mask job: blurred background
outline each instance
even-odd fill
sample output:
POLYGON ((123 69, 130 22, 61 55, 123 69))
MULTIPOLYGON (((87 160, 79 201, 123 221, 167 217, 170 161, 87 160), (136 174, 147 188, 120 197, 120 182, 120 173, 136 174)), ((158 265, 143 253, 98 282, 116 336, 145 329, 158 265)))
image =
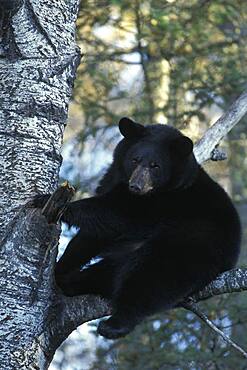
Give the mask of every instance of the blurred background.
MULTIPOLYGON (((110 162, 113 150, 120 137, 116 125, 122 116, 129 116, 142 123, 160 123, 174 125, 196 141, 247 86, 247 0, 142 0, 122 0, 102 1, 84 0, 80 6, 77 39, 84 56, 78 71, 63 148, 63 165, 61 169, 61 179, 68 179, 77 189, 77 198, 92 195, 99 179, 110 162)), ((126 338, 116 341, 105 340, 95 334, 96 323, 85 324, 72 333, 57 351, 50 370, 180 370, 247 369, 247 364, 240 354, 231 349, 191 313, 178 309, 149 318, 126 338)), ((247 266, 246 241, 247 223, 247 117, 228 134, 220 145, 227 154, 227 161, 206 163, 205 168, 231 195, 241 216, 244 234, 239 266, 247 266)), ((205 313, 225 332, 247 350, 247 293, 220 295, 200 304, 205 313)), ((76 230, 68 230, 64 225, 60 245, 60 254, 76 230)))

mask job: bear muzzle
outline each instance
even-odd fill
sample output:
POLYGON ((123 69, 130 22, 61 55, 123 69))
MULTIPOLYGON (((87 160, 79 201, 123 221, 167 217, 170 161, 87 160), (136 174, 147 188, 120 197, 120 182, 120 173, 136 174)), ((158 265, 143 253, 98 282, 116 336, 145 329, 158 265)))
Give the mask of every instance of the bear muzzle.
POLYGON ((134 171, 133 172, 129 180, 129 190, 133 193, 137 194, 142 195, 146 194, 153 190, 153 185, 149 168, 138 165, 134 171))

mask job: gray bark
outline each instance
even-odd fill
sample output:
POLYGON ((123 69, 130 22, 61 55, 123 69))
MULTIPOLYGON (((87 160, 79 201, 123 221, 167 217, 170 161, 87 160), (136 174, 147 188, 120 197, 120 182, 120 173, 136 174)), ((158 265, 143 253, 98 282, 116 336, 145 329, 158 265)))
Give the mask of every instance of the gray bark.
POLYGON ((57 348, 73 329, 82 323, 107 314, 109 310, 107 303, 96 297, 79 297, 72 299, 65 297, 55 289, 53 271, 57 253, 57 245, 60 229, 56 224, 48 224, 41 211, 28 208, 23 208, 9 225, 5 237, 2 241, 0 252, 0 282, 1 286, 0 303, 0 321, 1 325, 0 334, 0 359, 1 369, 47 369, 57 348))
MULTIPOLYGON (((52 2, 47 0, 27 0, 23 2, 17 1, 19 7, 7 12, 1 9, 0 72, 0 163, 1 170, 0 175, 0 238, 4 232, 8 221, 12 219, 16 212, 16 208, 25 203, 30 196, 38 192, 42 193, 54 190, 57 185, 61 158, 60 151, 67 114, 68 104, 75 75, 75 69, 81 57, 75 43, 75 22, 77 14, 78 0, 61 1, 52 2)), ((6 3, 1 0, 0 5, 6 3)))
MULTIPOLYGON (((75 44, 75 23, 79 0, 54 1, 46 0, 0 0, 0 167, 0 287, 0 363, 2 369, 47 369, 56 349, 72 330, 84 322, 110 314, 110 305, 97 297, 89 296, 66 298, 56 290, 54 285, 53 270, 57 252, 57 243, 59 235, 59 227, 48 223, 41 211, 21 206, 35 194, 52 192, 57 186, 59 169, 61 162, 60 151, 70 97, 76 68, 80 58, 79 52, 75 44)), ((247 273, 243 270, 232 271, 223 275, 200 295, 197 299, 204 299, 213 295, 247 288, 247 273)), ((208 153, 209 142, 202 140, 196 148, 199 160, 208 159, 208 154, 203 157, 204 151, 208 153)), ((229 127, 226 116, 219 125, 224 131, 213 141, 212 150, 229 127)))
POLYGON ((75 43, 75 23, 77 15, 79 0, 54 1, 46 0, 0 0, 0 176, 0 282, 1 286, 0 297, 0 319, 1 323, 0 336, 0 369, 46 369, 53 355, 54 347, 50 342, 52 330, 50 324, 58 314, 54 309, 60 307, 58 297, 54 292, 53 274, 59 230, 53 225, 48 225, 44 217, 37 211, 25 209, 18 214, 18 210, 33 194, 51 192, 57 187, 59 170, 62 159, 60 153, 61 146, 76 68, 80 60, 80 53, 75 43))
POLYGON ((215 160, 221 160, 226 158, 224 154, 217 150, 216 148, 219 143, 227 134, 241 119, 247 112, 247 89, 240 96, 231 106, 207 131, 203 137, 199 140, 194 149, 194 153, 198 162, 202 163, 210 159, 215 160))

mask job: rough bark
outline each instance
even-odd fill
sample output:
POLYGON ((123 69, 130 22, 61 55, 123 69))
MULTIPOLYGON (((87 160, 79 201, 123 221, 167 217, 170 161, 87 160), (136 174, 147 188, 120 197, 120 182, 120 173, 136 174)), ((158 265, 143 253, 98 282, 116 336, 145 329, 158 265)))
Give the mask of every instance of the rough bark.
MULTIPOLYGON (((68 104, 75 75, 75 69, 79 62, 80 55, 75 43, 75 22, 77 14, 78 0, 62 1, 53 3, 47 0, 26 0, 25 2, 17 1, 11 1, 13 10, 4 11, 1 6, 0 73, 0 163, 1 168, 0 177, 0 238, 4 232, 8 221, 13 218, 18 207, 26 202, 30 195, 38 192, 53 191, 57 185, 61 158, 60 152, 64 128, 67 115, 68 104)), ((0 0, 0 6, 8 2, 0 0)))
MULTIPOLYGON (((1 286, 0 297, 0 363, 2 369, 47 369, 57 347, 76 327, 84 322, 109 314, 111 309, 108 303, 93 296, 66 298, 54 288, 53 269, 56 257, 59 227, 48 222, 41 211, 25 207, 19 209, 33 194, 52 192, 57 186, 61 157, 60 152, 68 105, 76 69, 80 58, 75 42, 75 23, 79 0, 54 1, 46 0, 0 0, 0 168, 0 282, 1 286)), ((201 293, 197 294, 197 299, 205 299, 213 295, 247 288, 247 271, 237 269, 224 274, 201 293)), ((235 105, 234 111, 242 113, 229 123, 228 119, 232 114, 224 116, 218 127, 220 134, 209 136, 209 140, 200 141, 195 150, 200 162, 210 157, 212 150, 218 142, 239 119, 245 110, 242 100, 235 105)))
POLYGON ((1 245, 0 260, 0 273, 1 295, 0 313, 1 321, 1 342, 0 360, 2 369, 41 369, 45 368, 46 358, 47 354, 44 342, 44 330, 49 313, 50 303, 50 299, 53 287, 52 271, 56 256, 56 249, 57 239, 59 235, 59 228, 53 225, 48 225, 45 219, 38 210, 22 210, 8 229, 6 237, 1 245), (49 247, 50 253, 44 267, 41 281, 39 281, 39 271, 42 265, 45 261, 46 252, 49 247))
POLYGON ((61 159, 60 151, 67 114, 69 100, 71 96, 76 67, 80 60, 80 53, 75 43, 75 23, 77 15, 79 0, 54 1, 46 0, 0 0, 0 176, 0 282, 1 286, 0 297, 0 318, 1 322, 0 351, 0 365, 2 369, 46 369, 52 357, 50 341, 52 331, 49 326, 53 319, 54 301, 59 302, 54 293, 53 274, 59 231, 55 225, 48 225, 45 217, 39 212, 25 208, 18 213, 20 208, 33 194, 51 192, 57 187, 61 159))

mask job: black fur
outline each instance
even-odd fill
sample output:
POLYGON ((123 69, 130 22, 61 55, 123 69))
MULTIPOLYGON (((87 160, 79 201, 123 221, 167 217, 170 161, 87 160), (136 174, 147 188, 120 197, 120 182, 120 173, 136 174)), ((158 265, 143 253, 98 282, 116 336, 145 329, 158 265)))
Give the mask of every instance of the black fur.
POLYGON ((56 267, 56 281, 66 295, 97 294, 112 300, 113 314, 108 320, 99 323, 98 332, 108 338, 117 338, 128 333, 147 316, 164 309, 170 309, 178 304, 186 297, 201 289, 223 271, 230 269, 234 266, 238 258, 241 232, 239 218, 230 199, 223 189, 198 165, 192 152, 193 146, 192 141, 173 128, 165 125, 140 126, 126 118, 120 121, 120 129, 125 137, 116 147, 112 164, 99 184, 96 196, 71 203, 61 219, 69 224, 79 226, 81 230, 71 241, 56 267), (129 181, 137 165, 141 169, 132 192, 129 181), (85 265, 95 256, 101 257, 100 261, 81 270, 81 266, 85 265), (145 192, 144 170, 148 172, 148 178, 152 187, 145 192))

